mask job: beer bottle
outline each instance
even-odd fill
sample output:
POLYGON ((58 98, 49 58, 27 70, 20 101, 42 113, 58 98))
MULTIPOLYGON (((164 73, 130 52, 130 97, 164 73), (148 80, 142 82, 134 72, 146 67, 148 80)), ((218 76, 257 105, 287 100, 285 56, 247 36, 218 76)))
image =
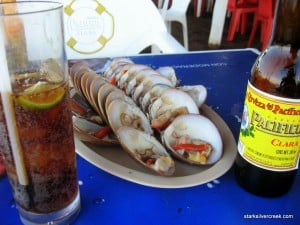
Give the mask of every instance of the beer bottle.
POLYGON ((238 144, 238 152, 234 167, 237 182, 246 190, 254 194, 262 196, 273 197, 283 195, 289 191, 295 179, 299 162, 300 140, 300 41, 300 0, 277 0, 274 20, 273 31, 268 47, 261 53, 252 67, 251 74, 247 87, 244 107, 238 144))

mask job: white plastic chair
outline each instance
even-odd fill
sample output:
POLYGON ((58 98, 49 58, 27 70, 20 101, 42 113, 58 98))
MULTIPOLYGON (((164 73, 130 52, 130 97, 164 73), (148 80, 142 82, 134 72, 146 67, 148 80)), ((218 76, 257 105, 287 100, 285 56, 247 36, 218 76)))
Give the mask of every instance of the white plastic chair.
POLYGON ((148 47, 152 46, 152 49, 157 49, 164 53, 179 53, 186 52, 186 49, 173 37, 169 34, 163 21, 156 7, 151 0, 62 0, 58 0, 64 4, 64 31, 65 37, 67 58, 71 59, 124 56, 138 54, 148 47))
MULTIPOLYGON (((201 0, 194 0, 194 3, 195 15, 197 18, 200 17, 202 5, 203 1, 201 0)), ((205 0, 206 8, 206 12, 212 12, 213 10, 214 0, 205 0)))
POLYGON ((182 28, 184 44, 185 48, 188 49, 188 30, 186 14, 188 9, 189 3, 190 5, 191 0, 172 0, 172 3, 170 8, 168 8, 169 2, 171 0, 164 0, 162 8, 161 7, 160 12, 162 16, 166 23, 169 33, 171 33, 171 25, 172 21, 176 21, 182 24, 182 28))

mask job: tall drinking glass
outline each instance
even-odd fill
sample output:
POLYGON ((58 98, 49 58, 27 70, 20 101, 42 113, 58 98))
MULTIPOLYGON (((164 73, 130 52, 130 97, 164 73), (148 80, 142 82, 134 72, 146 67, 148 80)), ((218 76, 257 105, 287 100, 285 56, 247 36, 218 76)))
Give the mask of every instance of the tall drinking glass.
POLYGON ((4 3, 0 4, 0 122, 0 151, 3 152, 6 169, 21 219, 24 224, 68 224, 75 219, 80 210, 80 201, 77 177, 73 133, 69 96, 67 66, 66 56, 64 50, 63 27, 63 6, 56 2, 45 2, 31 1, 27 2, 4 3))

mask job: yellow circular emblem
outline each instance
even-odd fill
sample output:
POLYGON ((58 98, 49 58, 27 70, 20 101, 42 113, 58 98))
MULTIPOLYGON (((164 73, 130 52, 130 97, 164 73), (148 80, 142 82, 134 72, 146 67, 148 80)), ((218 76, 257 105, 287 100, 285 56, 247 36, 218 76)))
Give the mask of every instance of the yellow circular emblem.
POLYGON ((64 7, 64 12, 67 16, 67 20, 64 22, 68 25, 66 27, 68 34, 68 38, 65 43, 73 50, 81 54, 93 54, 99 51, 105 47, 105 46, 113 36, 114 32, 114 21, 113 17, 106 9, 103 5, 96 0, 83 0, 79 1, 73 0, 69 4, 64 7))

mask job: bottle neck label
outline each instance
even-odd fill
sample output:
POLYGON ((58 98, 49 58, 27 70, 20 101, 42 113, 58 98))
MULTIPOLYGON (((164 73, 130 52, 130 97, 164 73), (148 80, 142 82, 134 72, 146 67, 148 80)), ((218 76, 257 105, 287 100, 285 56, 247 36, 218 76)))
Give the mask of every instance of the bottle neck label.
POLYGON ((290 99, 273 96, 265 93, 256 88, 248 81, 244 109, 242 117, 241 127, 238 145, 238 150, 241 156, 250 163, 262 168, 273 171, 287 171, 297 169, 298 165, 300 148, 300 99, 290 99))

